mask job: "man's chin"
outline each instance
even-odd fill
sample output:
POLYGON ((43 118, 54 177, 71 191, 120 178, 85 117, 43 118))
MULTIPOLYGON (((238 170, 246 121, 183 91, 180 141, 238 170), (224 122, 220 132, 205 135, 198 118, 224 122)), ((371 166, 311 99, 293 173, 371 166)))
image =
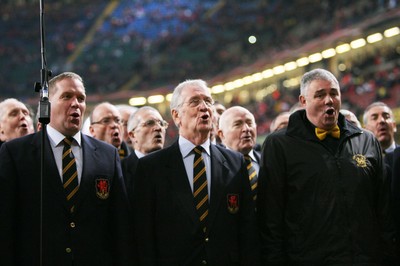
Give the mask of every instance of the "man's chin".
POLYGON ((112 145, 116 147, 117 148, 119 148, 121 145, 121 141, 112 141, 112 145))

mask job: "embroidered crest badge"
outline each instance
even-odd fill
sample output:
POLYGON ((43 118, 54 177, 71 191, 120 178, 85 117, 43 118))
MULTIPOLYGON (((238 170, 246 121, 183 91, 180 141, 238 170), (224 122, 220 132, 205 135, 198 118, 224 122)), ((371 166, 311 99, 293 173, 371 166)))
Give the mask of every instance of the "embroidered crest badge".
POLYGON ((365 156, 361 154, 357 154, 353 156, 353 160, 355 160, 356 164, 359 167, 363 167, 361 168, 367 167, 367 160, 365 156))
POLYGON ((108 198, 109 196, 109 180, 107 179, 96 179, 95 182, 96 192, 96 196, 99 198, 104 200, 108 198))
POLYGON ((238 212, 239 208, 239 195, 237 194, 228 194, 227 197, 227 208, 230 214, 236 214, 238 212))

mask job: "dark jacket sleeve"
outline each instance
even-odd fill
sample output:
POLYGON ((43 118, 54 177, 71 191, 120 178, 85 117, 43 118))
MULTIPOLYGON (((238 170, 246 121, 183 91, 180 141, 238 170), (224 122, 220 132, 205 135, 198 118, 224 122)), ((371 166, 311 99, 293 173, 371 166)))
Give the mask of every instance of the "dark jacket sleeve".
POLYGON ((111 226, 110 230, 112 231, 113 241, 114 265, 118 266, 129 265, 133 265, 135 255, 134 250, 133 223, 132 214, 130 210, 127 195, 125 184, 122 174, 119 156, 116 149, 114 155, 115 168, 113 180, 113 184, 112 199, 113 199, 111 211, 111 226))
POLYGON ((7 143, 4 143, 0 149, 0 181, 1 185, 0 202, 0 230, 1 234, 0 241, 0 265, 15 265, 15 258, 16 252, 15 248, 16 230, 16 215, 17 205, 16 207, 17 199, 17 189, 16 170, 16 166, 11 156, 7 143))
POLYGON ((281 150, 271 138, 267 138, 263 145, 258 184, 257 213, 261 240, 261 258, 263 265, 286 265, 285 251, 284 213, 285 205, 285 169, 284 164, 285 160, 284 155, 281 150))

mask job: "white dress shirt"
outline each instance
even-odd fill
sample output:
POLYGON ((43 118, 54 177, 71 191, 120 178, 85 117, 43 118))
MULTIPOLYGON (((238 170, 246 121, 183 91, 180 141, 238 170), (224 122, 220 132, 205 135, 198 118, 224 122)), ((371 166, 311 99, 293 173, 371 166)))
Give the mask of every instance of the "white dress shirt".
MULTIPOLYGON (((64 146, 63 141, 65 136, 49 125, 47 125, 47 132, 52 150, 54 155, 58 170, 60 175, 61 182, 63 182, 62 171, 62 155, 64 146)), ((80 184, 81 179, 82 175, 83 163, 83 153, 81 143, 81 132, 77 132, 73 137, 74 140, 71 145, 74 156, 75 157, 78 174, 78 183, 80 184)))

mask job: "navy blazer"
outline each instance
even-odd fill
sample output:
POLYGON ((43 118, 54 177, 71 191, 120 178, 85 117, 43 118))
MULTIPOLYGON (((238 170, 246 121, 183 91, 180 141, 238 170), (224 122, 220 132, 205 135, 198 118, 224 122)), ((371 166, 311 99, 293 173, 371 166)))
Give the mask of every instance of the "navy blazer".
POLYGON ((207 261, 207 265, 257 265, 259 256, 258 251, 258 236, 254 208, 245 162, 242 154, 211 144, 211 190, 207 230, 206 234, 202 230, 193 200, 193 196, 184 165, 178 143, 177 141, 169 147, 143 157, 139 161, 135 177, 134 207, 135 233, 139 258, 141 265, 202 265, 203 261, 207 261))
POLYGON ((393 214, 395 221, 398 233, 400 232, 400 147, 397 147, 393 152, 386 154, 384 158, 388 171, 387 171, 391 186, 391 191, 393 203, 393 214))
POLYGON ((125 265, 131 262, 128 252, 128 248, 132 249, 132 235, 129 231, 129 222, 127 212, 127 199, 117 150, 112 146, 82 134, 83 164, 81 183, 77 194, 74 214, 69 213, 60 175, 57 169, 50 143, 46 135, 44 149, 45 165, 43 175, 42 251, 40 251, 40 230, 41 226, 40 207, 40 168, 42 131, 4 143, 0 150, 0 181, 2 190, 0 194, 0 265, 39 265, 39 258, 42 253, 43 266, 54 266, 125 265))
POLYGON ((139 159, 134 151, 131 152, 129 156, 121 160, 121 166, 124 179, 128 196, 131 205, 132 207, 133 201, 133 197, 132 199, 133 194, 133 190, 134 180, 135 173, 139 159))

